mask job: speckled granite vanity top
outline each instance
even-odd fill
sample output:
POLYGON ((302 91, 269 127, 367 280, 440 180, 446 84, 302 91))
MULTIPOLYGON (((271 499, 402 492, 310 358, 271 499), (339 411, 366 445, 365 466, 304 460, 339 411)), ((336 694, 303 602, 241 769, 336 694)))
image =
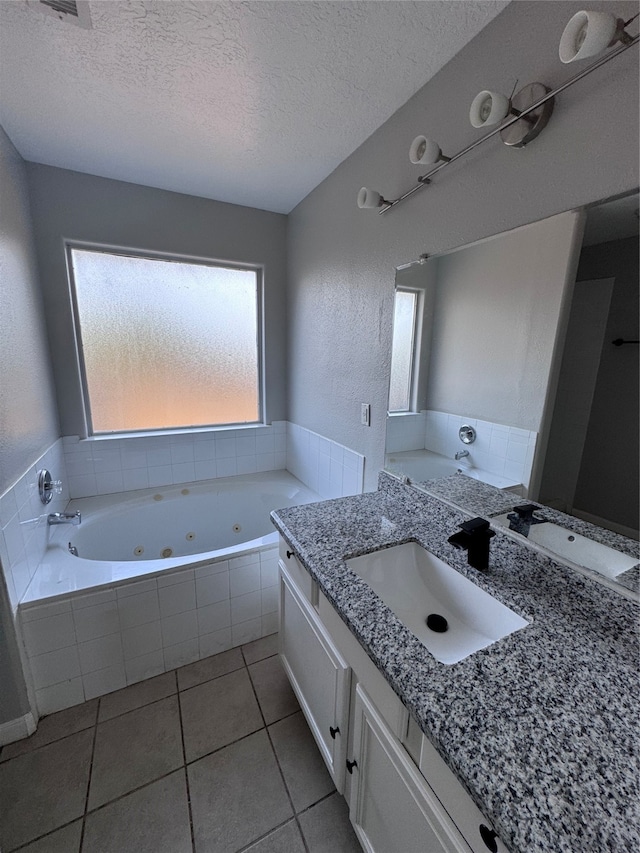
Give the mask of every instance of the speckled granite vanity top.
POLYGON ((640 850, 640 803, 638 799, 640 678, 638 667, 638 607, 634 603, 498 532, 492 543, 490 570, 483 574, 467 566, 466 554, 448 545, 447 538, 467 516, 382 474, 378 492, 272 512, 274 523, 424 731, 513 853, 587 853, 640 850), (532 623, 527 627, 453 665, 439 664, 343 560, 411 540, 416 540, 532 623))

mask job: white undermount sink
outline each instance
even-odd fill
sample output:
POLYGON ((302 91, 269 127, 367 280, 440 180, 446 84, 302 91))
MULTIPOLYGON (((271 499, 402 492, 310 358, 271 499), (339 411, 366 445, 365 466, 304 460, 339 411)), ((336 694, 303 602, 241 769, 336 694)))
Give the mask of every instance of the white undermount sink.
MULTIPOLYGON (((559 557, 612 579, 631 568, 639 562, 638 557, 631 557, 552 522, 544 522, 532 525, 526 538, 531 542, 536 543, 559 557)), ((508 528, 510 523, 508 517, 509 513, 505 513, 490 520, 508 528)), ((544 510, 540 510, 540 516, 544 516, 544 510)))
POLYGON ((347 560, 346 565, 363 579, 412 633, 420 640, 437 660, 445 664, 452 664, 530 624, 451 567, 416 543, 407 543, 347 560), (448 628, 441 634, 427 627, 426 620, 433 613, 445 618, 448 628))

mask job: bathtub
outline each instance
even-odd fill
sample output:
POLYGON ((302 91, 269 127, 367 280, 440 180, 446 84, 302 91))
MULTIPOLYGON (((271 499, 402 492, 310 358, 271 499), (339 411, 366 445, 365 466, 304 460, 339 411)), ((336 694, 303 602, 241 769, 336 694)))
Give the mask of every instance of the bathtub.
POLYGON ((79 526, 57 525, 49 527, 49 543, 44 557, 21 602, 23 608, 46 599, 95 589, 225 560, 275 546, 278 539, 268 516, 273 509, 322 500, 318 494, 308 489, 287 471, 274 471, 122 493, 70 500, 67 512, 80 511, 83 520, 79 526), (70 552, 69 545, 77 550, 77 556, 70 552))
POLYGON ((70 501, 67 510, 82 512, 82 524, 49 526, 47 550, 18 609, 18 620, 33 684, 38 715, 52 713, 268 635, 278 630, 279 591, 277 534, 268 515, 274 509, 322 499, 284 470, 70 501), (78 557, 69 552, 69 543, 78 550, 78 557))
POLYGON ((428 450, 422 449, 387 454, 385 461, 385 467, 391 472, 404 474, 416 483, 446 477, 455 473, 459 473, 502 489, 510 489, 522 485, 512 479, 481 469, 473 467, 465 458, 459 461, 428 450))

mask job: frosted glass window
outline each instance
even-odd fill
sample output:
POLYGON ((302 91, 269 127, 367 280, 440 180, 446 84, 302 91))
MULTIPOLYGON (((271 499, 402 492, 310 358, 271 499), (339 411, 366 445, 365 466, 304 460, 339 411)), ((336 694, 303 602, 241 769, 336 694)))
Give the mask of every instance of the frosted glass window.
POLYGON ((410 410, 414 349, 414 337, 416 321, 417 299, 417 292, 398 289, 395 294, 394 310, 390 389, 389 396, 389 412, 401 412, 410 410))
POLYGON ((256 270, 227 268, 211 264, 132 256, 75 248, 70 249, 79 346, 92 433, 152 430, 256 422, 260 416, 259 302, 260 282, 256 270))

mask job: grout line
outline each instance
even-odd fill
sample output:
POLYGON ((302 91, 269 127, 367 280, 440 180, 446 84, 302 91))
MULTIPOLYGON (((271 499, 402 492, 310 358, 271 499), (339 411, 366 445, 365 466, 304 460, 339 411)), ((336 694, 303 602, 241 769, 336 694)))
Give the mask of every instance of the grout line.
POLYGON ((86 818, 88 809, 89 795, 91 787, 93 766, 98 728, 98 721, 101 699, 99 696, 97 705, 93 736, 91 755, 84 809, 82 820, 82 824, 79 847, 79 851, 81 851, 84 843, 84 839, 86 823, 86 818))
MULTIPOLYGON (((195 838, 191 800, 187 766, 183 724, 181 703, 179 693, 177 693, 177 699, 181 742, 184 772, 186 791, 191 841, 192 853, 195 853, 195 838)), ((176 689, 177 691, 178 681, 177 671, 174 671, 176 689)))
POLYGON ((335 787, 332 791, 326 794, 321 797, 316 801, 308 806, 304 808, 297 813, 299 816, 304 814, 312 809, 324 801, 336 794, 342 797, 342 795, 339 795, 337 790, 335 787))
POLYGON ((267 725, 251 675, 247 667, 250 683, 262 718, 264 723, 264 727, 271 747, 274 758, 284 786, 285 791, 291 807, 294 819, 303 842, 305 853, 310 853, 301 825, 298 818, 280 762, 272 740, 268 725, 267 725))
POLYGON ((247 845, 239 849, 236 853, 250 853, 254 846, 258 844, 288 824, 295 821, 295 817, 289 817, 284 821, 272 828, 262 835, 254 839, 247 845))
POLYGON ((82 815, 54 828, 39 836, 16 847, 13 847, 5 851, 3 849, 2 853, 18 853, 26 848, 30 847, 31 845, 44 839, 59 831, 68 827, 80 820, 84 820, 82 815))

